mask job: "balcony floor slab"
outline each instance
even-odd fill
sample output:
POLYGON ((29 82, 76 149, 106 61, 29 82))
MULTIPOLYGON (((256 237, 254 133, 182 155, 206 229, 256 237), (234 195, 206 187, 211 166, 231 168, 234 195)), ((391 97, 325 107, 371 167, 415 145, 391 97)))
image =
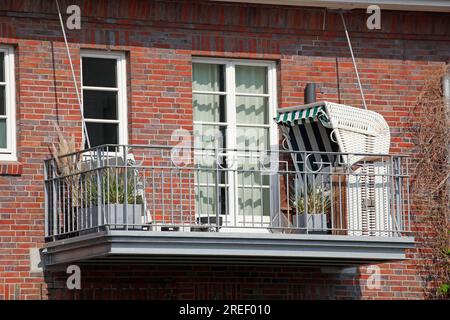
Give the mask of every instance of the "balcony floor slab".
POLYGON ((258 264, 274 264, 325 265, 359 265, 394 260, 405 259, 405 250, 414 247, 414 237, 383 237, 324 235, 286 234, 235 233, 213 232, 179 232, 131 231, 106 230, 93 233, 46 243, 44 250, 45 263, 46 267, 75 263, 158 263, 195 263, 258 264))

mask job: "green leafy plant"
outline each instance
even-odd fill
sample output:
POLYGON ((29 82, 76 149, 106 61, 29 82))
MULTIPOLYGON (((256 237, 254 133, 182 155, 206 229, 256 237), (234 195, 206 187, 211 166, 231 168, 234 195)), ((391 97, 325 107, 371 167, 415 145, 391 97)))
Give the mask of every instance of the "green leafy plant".
POLYGON ((448 296, 450 293, 450 284, 442 284, 438 289, 438 293, 444 296, 448 296))
POLYGON ((88 191, 87 199, 91 205, 97 205, 99 197, 102 204, 143 204, 143 198, 140 193, 142 185, 140 177, 136 170, 127 167, 127 171, 125 174, 125 168, 108 168, 100 170, 100 191, 98 187, 97 175, 95 171, 87 177, 88 191), (126 189, 125 186, 125 180, 126 182, 126 189))
POLYGON ((295 197, 291 200, 291 205, 298 210, 299 214, 307 213, 312 214, 327 214, 331 206, 331 198, 322 188, 318 187, 314 187, 310 184, 307 188, 307 192, 305 196, 304 188, 299 188, 299 193, 296 199, 295 197))

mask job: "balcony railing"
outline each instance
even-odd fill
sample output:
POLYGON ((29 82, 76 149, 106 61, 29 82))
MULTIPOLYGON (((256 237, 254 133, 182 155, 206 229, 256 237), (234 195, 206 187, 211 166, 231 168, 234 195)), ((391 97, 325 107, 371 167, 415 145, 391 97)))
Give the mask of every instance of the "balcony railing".
POLYGON ((402 156, 335 153, 275 151, 248 151, 217 149, 212 150, 175 147, 124 145, 105 145, 45 161, 45 203, 46 215, 45 228, 47 241, 70 238, 107 230, 163 232, 219 232, 295 234, 320 234, 341 236, 400 237, 408 235, 410 231, 410 220, 408 159, 402 156))

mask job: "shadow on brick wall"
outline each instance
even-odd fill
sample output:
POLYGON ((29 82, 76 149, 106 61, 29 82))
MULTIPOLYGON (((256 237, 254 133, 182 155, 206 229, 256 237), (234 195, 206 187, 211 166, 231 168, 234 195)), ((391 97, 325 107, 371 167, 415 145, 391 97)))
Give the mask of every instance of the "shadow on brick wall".
POLYGON ((235 266, 231 265, 221 266, 187 265, 115 266, 80 266, 81 272, 81 290, 68 290, 65 284, 69 275, 61 271, 46 271, 47 292, 41 298, 53 300, 112 300, 116 299, 133 300, 149 300, 158 299, 162 300, 193 299, 217 300, 262 299, 281 299, 285 300, 300 299, 361 299, 359 272, 357 268, 326 268, 295 266, 235 266))

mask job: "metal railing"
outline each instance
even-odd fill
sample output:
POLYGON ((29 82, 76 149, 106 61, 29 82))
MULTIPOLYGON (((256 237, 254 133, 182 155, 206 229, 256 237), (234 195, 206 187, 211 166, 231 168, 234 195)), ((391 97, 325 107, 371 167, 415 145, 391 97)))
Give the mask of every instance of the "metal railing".
POLYGON ((162 231, 209 232, 258 232, 343 235, 350 236, 404 236, 410 232, 410 220, 408 158, 402 156, 337 153, 245 150, 203 149, 157 146, 123 145, 104 145, 60 157, 57 161, 50 159, 45 161, 45 233, 48 241, 81 235, 105 229, 162 231))

